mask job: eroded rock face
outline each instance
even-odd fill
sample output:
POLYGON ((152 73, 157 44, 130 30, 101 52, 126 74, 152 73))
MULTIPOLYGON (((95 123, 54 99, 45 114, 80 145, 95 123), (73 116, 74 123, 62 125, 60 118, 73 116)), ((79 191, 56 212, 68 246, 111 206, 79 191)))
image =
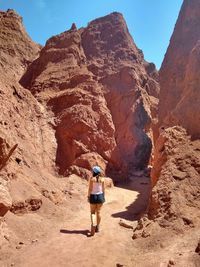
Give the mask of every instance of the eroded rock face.
POLYGON ((160 131, 160 135, 156 141, 156 145, 152 173, 152 184, 156 186, 153 192, 152 204, 154 213, 164 213, 163 217, 167 218, 167 209, 161 207, 169 207, 173 206, 174 211, 172 212, 175 216, 180 218, 179 209, 183 209, 187 205, 186 201, 194 201, 191 195, 198 196, 199 184, 199 165, 198 161, 199 154, 199 150, 198 146, 200 130, 199 125, 199 100, 200 95, 199 86, 199 49, 200 33, 199 29, 200 23, 200 2, 195 0, 189 1, 185 0, 178 18, 172 38, 160 71, 160 78, 161 90, 159 108, 159 124, 164 126, 160 131), (182 128, 173 127, 167 128, 170 125, 181 125, 182 128), (185 201, 180 201, 179 197, 185 197, 185 201), (176 202, 174 206, 169 203, 174 200, 176 202), (165 199, 169 204, 164 205, 165 199), (193 140, 197 141, 190 141, 191 136, 193 140), (168 188, 170 192, 168 195, 167 190, 168 188), (163 204, 157 204, 162 202, 163 197, 163 204), (191 180, 192 186, 189 184, 191 180))
POLYGON ((187 218, 194 224, 198 222, 196 211, 198 214, 200 185, 199 181, 200 173, 200 140, 193 141, 192 142, 186 132, 186 130, 180 127, 175 126, 167 129, 158 137, 156 148, 161 148, 156 151, 154 164, 151 175, 153 181, 151 182, 155 185, 152 192, 152 196, 149 213, 150 217, 159 220, 160 224, 164 224, 171 221, 178 220, 181 225, 187 224, 186 219, 187 218))
MULTIPOLYGON (((188 261, 195 265, 196 257, 191 251, 195 251, 198 240, 200 223, 199 219, 200 167, 199 113, 199 70, 200 8, 200 2, 195 0, 185 0, 182 7, 179 17, 160 71, 160 81, 161 89, 159 107, 159 133, 155 126, 156 134, 155 132, 156 139, 151 177, 153 187, 147 216, 141 219, 134 233, 133 238, 137 238, 138 236, 149 237, 150 243, 159 238, 159 246, 168 239, 168 248, 173 247, 175 242, 174 235, 182 241, 184 235, 185 241, 185 250, 188 256, 184 258, 184 265, 188 261)), ((176 262, 181 265, 180 259, 176 256, 176 262)))
POLYGON ((21 84, 30 90, 36 97, 50 106, 57 118, 56 135, 58 146, 56 160, 62 175, 73 169, 76 173, 85 172, 86 177, 91 157, 91 152, 96 160, 96 164, 100 164, 104 170, 108 174, 121 170, 123 174, 127 174, 129 168, 144 168, 148 163, 152 147, 150 138, 152 113, 156 108, 159 89, 157 80, 158 76, 154 65, 145 62, 142 52, 135 45, 129 33, 125 21, 120 13, 114 13, 93 21, 87 27, 77 30, 74 25, 70 30, 49 39, 40 54, 39 58, 32 63, 21 80, 21 84))
POLYGON ((200 99, 200 92, 199 88, 200 84, 199 72, 200 66, 199 60, 200 52, 200 2, 197 0, 185 0, 182 7, 181 11, 164 60, 160 72, 160 82, 161 88, 159 110, 159 118, 160 124, 163 124, 167 126, 180 125, 186 128, 188 133, 194 138, 200 138, 200 128, 199 124, 200 116, 200 107, 199 103, 200 99))
POLYGON ((22 19, 14 10, 10 9, 6 12, 0 11, 0 25, 1 29, 0 36, 1 41, 0 44, 1 55, 0 60, 0 70, 4 72, 4 76, 8 71, 10 78, 14 76, 14 78, 19 79, 25 70, 29 63, 33 61, 38 55, 40 50, 40 46, 34 43, 27 34, 22 23, 22 19))
MULTIPOLYGON (((54 133, 51 124, 53 124, 53 115, 47 111, 45 106, 38 102, 29 91, 25 89, 19 84, 19 80, 28 65, 32 61, 38 56, 40 49, 39 45, 35 44, 28 36, 22 24, 22 19, 11 9, 6 12, 0 12, 0 37, 1 41, 0 70, 0 108, 1 106, 0 118, 0 179, 7 182, 7 186, 1 191, 3 195, 1 204, 0 213, 4 213, 13 206, 10 197, 11 194, 13 200, 20 190, 17 188, 18 192, 13 193, 9 191, 14 181, 21 180, 20 189, 26 184, 24 177, 26 178, 29 184, 28 194, 32 195, 33 191, 36 186, 35 181, 40 175, 40 170, 47 169, 49 173, 54 173, 55 151, 56 143, 54 133)), ((25 196, 24 192, 20 192, 20 200, 25 201, 29 198, 29 195, 25 196)))

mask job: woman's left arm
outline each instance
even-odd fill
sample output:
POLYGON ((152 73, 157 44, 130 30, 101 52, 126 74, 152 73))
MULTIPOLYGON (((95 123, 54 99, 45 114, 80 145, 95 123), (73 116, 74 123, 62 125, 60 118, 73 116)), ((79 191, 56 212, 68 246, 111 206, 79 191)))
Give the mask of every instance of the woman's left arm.
POLYGON ((105 197, 105 181, 103 177, 102 186, 102 190, 104 194, 105 197))

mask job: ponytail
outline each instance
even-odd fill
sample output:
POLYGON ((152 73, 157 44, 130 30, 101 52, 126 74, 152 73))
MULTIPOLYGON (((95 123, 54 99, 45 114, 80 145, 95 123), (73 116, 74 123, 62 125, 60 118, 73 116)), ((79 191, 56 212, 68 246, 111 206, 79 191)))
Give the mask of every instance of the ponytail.
POLYGON ((93 173, 93 176, 92 181, 94 182, 98 182, 96 183, 102 182, 102 178, 101 178, 100 174, 97 174, 93 173))

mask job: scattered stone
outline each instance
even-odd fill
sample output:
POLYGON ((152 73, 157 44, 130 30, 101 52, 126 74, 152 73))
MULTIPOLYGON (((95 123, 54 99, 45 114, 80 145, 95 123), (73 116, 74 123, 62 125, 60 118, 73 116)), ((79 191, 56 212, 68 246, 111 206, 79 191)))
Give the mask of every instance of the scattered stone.
POLYGON ((199 254, 200 256, 200 241, 199 241, 195 250, 195 252, 199 254))
POLYGON ((4 235, 4 237, 8 242, 9 240, 9 236, 8 235, 4 235))
POLYGON ((10 211, 15 214, 22 214, 27 213, 32 211, 36 211, 41 208, 42 203, 42 199, 38 198, 29 198, 31 199, 27 199, 24 201, 17 201, 12 203, 12 207, 11 207, 10 211))
POLYGON ((138 238, 140 236, 136 233, 134 233, 132 237, 133 240, 138 238))
POLYGON ((194 222, 190 219, 185 217, 182 217, 184 224, 187 225, 194 226, 193 223, 194 222))
POLYGON ((33 243, 38 242, 38 239, 33 239, 31 242, 33 243))
POLYGON ((175 261, 173 260, 169 260, 168 267, 170 267, 174 265, 175 265, 175 261))
POLYGON ((120 218, 119 225, 121 226, 128 229, 133 229, 133 226, 121 219, 120 218))
POLYGON ((141 235, 143 238, 146 238, 150 236, 150 233, 144 230, 141 235))
POLYGON ((177 169, 173 171, 173 175, 174 179, 178 180, 182 180, 186 178, 187 174, 186 172, 183 172, 177 169))

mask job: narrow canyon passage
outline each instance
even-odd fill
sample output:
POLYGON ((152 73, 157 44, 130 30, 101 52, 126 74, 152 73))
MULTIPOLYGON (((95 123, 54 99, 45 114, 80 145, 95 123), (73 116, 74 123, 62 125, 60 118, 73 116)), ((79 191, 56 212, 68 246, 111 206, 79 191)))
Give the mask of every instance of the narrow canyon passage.
POLYGON ((88 202, 80 203, 81 207, 77 214, 73 214, 72 218, 66 218, 65 222, 59 222, 50 229, 48 236, 40 239, 34 243, 24 247, 17 251, 13 258, 9 259, 8 265, 13 264, 16 266, 43 267, 56 266, 54 267, 71 266, 134 266, 133 259, 133 249, 132 230, 120 225, 120 220, 130 226, 135 225, 137 216, 146 208, 150 187, 150 179, 146 177, 133 177, 129 184, 119 185, 106 191, 106 202, 102 211, 102 216, 101 231, 93 237, 88 237, 87 235, 90 228, 89 207, 88 202))

